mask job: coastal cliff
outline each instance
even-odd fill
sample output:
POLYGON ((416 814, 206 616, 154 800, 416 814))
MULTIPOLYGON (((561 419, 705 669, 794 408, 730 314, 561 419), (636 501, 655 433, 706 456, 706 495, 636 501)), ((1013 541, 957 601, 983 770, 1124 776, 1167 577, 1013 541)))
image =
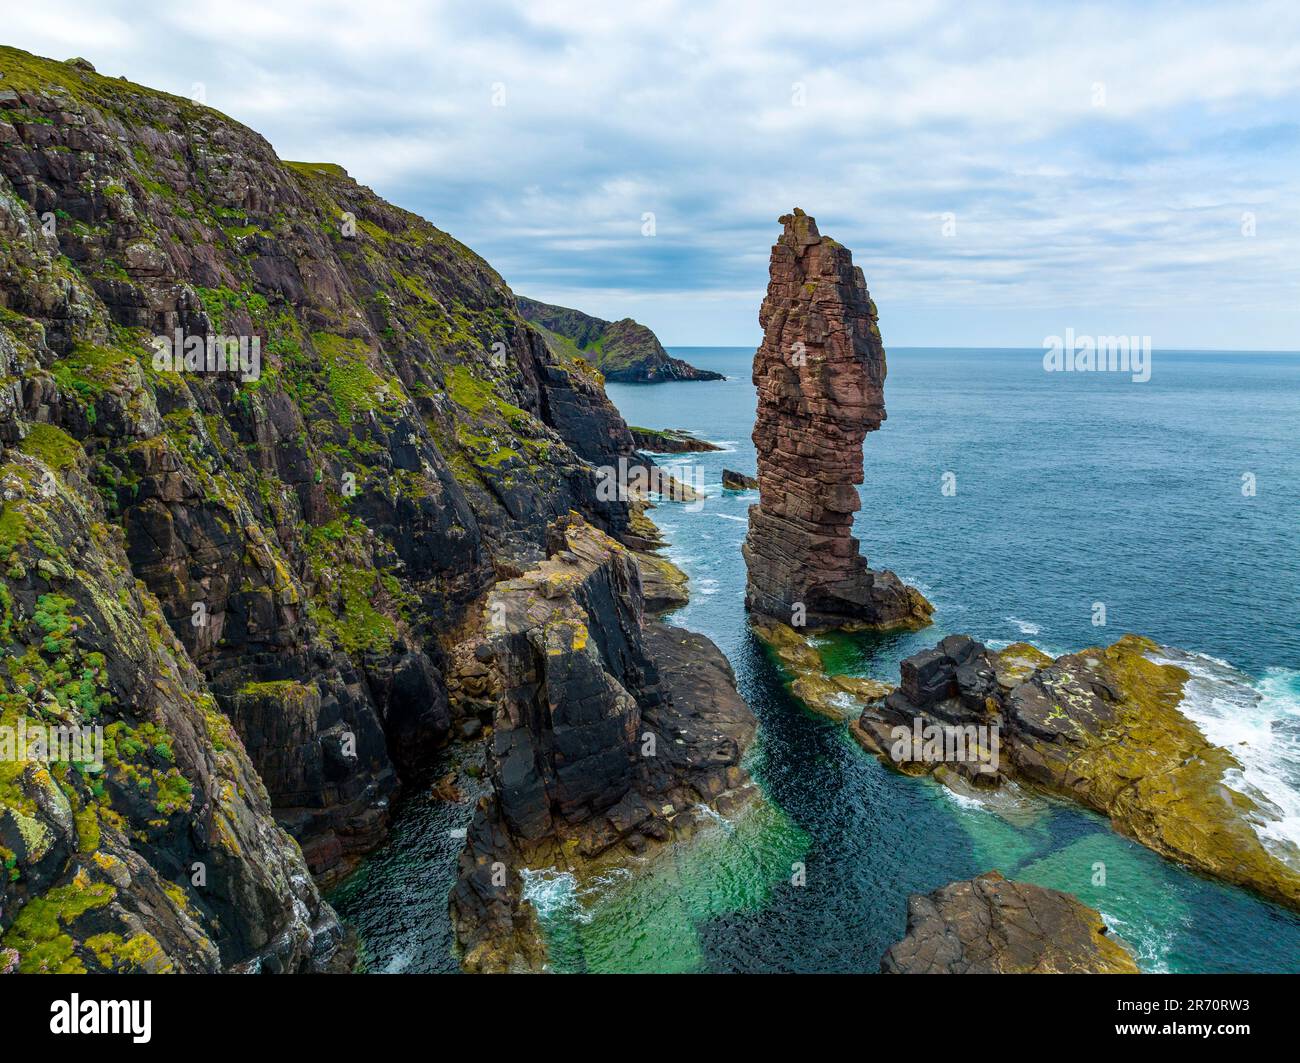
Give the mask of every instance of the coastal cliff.
POLYGON ((759 502, 750 509, 749 532, 742 548, 748 571, 746 605, 752 612, 808 629, 851 626, 884 628, 925 626, 933 610, 929 602, 891 572, 870 570, 852 533, 853 516, 862 505, 856 486, 863 481, 863 440, 885 420, 884 392, 886 364, 874 303, 848 249, 819 233, 814 219, 798 209, 780 219, 784 230, 772 250, 769 286, 758 317, 765 334, 754 359, 753 380, 759 394, 753 440, 757 450, 759 502))
POLYGON ((669 355, 653 332, 647 327, 629 318, 609 322, 570 308, 555 306, 520 296, 516 298, 522 315, 540 329, 547 342, 560 358, 580 357, 601 373, 605 380, 623 383, 652 383, 668 381, 703 381, 724 379, 723 374, 697 368, 669 355))
POLYGON ((638 462, 631 436, 586 359, 556 353, 522 314, 513 294, 487 262, 427 221, 384 202, 333 164, 282 162, 262 137, 206 106, 97 73, 85 60, 62 63, 0 47, 0 725, 104 728, 104 768, 6 759, 0 766, 0 935, 21 970, 328 970, 346 961, 342 932, 320 893, 383 838, 401 778, 421 768, 459 723, 466 699, 447 697, 452 654, 494 585, 544 561, 550 522, 573 511, 594 529, 647 551, 655 540, 641 503, 602 489, 601 470, 638 462))
POLYGON ((499 583, 485 605, 481 657, 490 663, 498 696, 491 743, 491 793, 481 801, 469 832, 451 905, 465 969, 472 971, 541 970, 547 956, 532 906, 522 897, 522 870, 557 868, 583 880, 611 862, 620 863, 694 832, 714 808, 725 815, 754 798, 757 790, 739 764, 756 731, 754 716, 738 694, 728 661, 708 639, 646 618, 638 566, 630 551, 574 514, 553 524, 548 559, 514 580, 499 583))

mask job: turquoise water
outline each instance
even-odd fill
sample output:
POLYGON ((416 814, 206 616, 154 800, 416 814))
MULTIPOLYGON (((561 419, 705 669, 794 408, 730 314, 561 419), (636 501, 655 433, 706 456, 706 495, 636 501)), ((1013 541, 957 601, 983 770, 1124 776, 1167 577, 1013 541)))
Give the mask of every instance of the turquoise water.
MULTIPOLYGON (((896 680, 898 660, 950 632, 967 632, 995 646, 1024 638, 1055 654, 1139 632, 1197 654, 1185 662, 1197 677, 1188 706, 1214 740, 1235 746, 1247 769, 1247 781, 1275 803, 1278 838, 1300 837, 1300 553, 1296 552, 1300 494, 1300 355, 1155 352, 1149 383, 1106 374, 1045 374, 1037 351, 894 350, 886 390, 889 421, 866 441, 867 474, 857 532, 868 558, 922 588, 936 606, 935 626, 919 633, 834 640, 826 651, 838 670, 896 680), (945 472, 956 474, 956 495, 941 492, 945 472), (1254 474, 1256 494, 1242 495, 1243 473, 1254 474), (1106 626, 1093 626, 1098 601, 1106 607, 1106 626)), ((690 429, 728 449, 680 459, 700 468, 710 497, 700 510, 666 503, 652 514, 671 541, 670 554, 692 577, 692 602, 671 620, 712 637, 728 656, 761 726, 750 766, 770 804, 750 821, 723 823, 647 871, 580 888, 543 868, 531 884, 558 970, 871 971, 904 930, 907 895, 988 870, 1066 890, 1102 911, 1149 971, 1300 971, 1300 916, 1182 870, 1112 832, 1102 819, 1069 806, 1029 798, 999 809, 962 800, 932 782, 897 776, 863 753, 840 726, 809 714, 791 699, 744 623, 742 542, 753 494, 722 494, 721 469, 755 472, 750 349, 685 348, 672 353, 729 376, 721 382, 607 386, 629 423, 690 429)), ((429 845, 416 814, 401 810, 398 837, 368 868, 365 889, 352 888, 340 906, 365 937, 373 970, 448 970, 446 905, 455 845, 429 845)))

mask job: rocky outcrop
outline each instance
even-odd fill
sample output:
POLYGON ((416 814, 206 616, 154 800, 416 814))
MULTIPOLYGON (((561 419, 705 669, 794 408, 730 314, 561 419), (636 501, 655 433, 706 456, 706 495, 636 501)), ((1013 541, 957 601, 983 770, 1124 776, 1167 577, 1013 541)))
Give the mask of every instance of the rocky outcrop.
POLYGON ((863 439, 884 421, 885 353, 861 268, 854 266, 849 249, 819 234, 814 220, 798 209, 780 219, 784 230, 772 251, 768 291, 759 314, 765 337, 754 359, 753 380, 759 395, 753 439, 758 455, 759 503, 751 508, 749 530, 743 549, 748 569, 746 604, 751 611, 808 628, 858 625, 879 628, 924 626, 933 609, 921 594, 889 572, 871 570, 852 535, 853 515, 862 506, 856 485, 863 481, 863 439))
POLYGON ((767 647, 789 679, 791 693, 813 712, 839 722, 856 719, 865 705, 890 693, 893 688, 887 684, 868 678, 829 673, 817 648, 802 634, 789 626, 765 617, 753 617, 750 626, 752 631, 767 647))
POLYGON ((695 829, 705 802, 724 811, 748 799, 753 789, 739 762, 757 727, 724 657, 705 637, 645 620, 640 574, 632 553, 575 515, 554 524, 549 558, 519 578, 499 584, 484 607, 487 654, 502 691, 492 726, 492 794, 479 805, 468 839, 451 905, 466 970, 536 969, 545 961, 531 908, 522 898, 520 872, 526 868, 563 867, 576 875, 617 853, 635 854, 695 829))
POLYGON ((907 935, 888 950, 881 963, 882 974, 1135 974, 1139 971, 1130 953, 1109 934, 1100 914, 1068 894, 1026 883, 1009 881, 993 870, 968 881, 953 883, 926 895, 914 895, 908 900, 907 935))
POLYGON ((646 612, 653 614, 664 613, 688 604, 689 599, 689 580, 685 572, 666 558, 654 553, 636 551, 634 555, 639 566, 646 612))
POLYGON ((1110 647, 1088 649, 1053 660, 1030 646, 1018 643, 997 654, 966 636, 951 636, 902 662, 899 689, 868 705, 851 730, 863 746, 906 772, 931 773, 950 786, 997 787, 1008 781, 1073 800, 1108 817, 1117 830, 1163 855, 1223 881, 1242 886, 1294 908, 1300 908, 1300 851, 1272 839, 1267 845, 1256 830, 1267 825, 1267 811, 1241 786, 1241 765, 1230 751, 1212 744, 1180 709, 1189 675, 1183 668, 1156 660, 1161 648, 1149 640, 1128 634, 1110 647))
POLYGON ((736 491, 753 490, 758 488, 757 478, 725 468, 722 472, 722 484, 724 489, 736 491))
POLYGON ((0 927, 28 970, 65 964, 121 968, 95 951, 104 934, 149 935, 159 945, 130 952, 155 967, 300 969, 323 965, 332 920, 307 872, 333 882, 382 837, 398 782, 471 717, 475 676, 455 674, 456 712, 448 699, 449 634, 468 621, 493 583, 544 558, 548 522, 571 511, 638 546, 647 540, 637 503, 603 490, 600 469, 637 461, 632 437, 585 359, 557 357, 488 263, 425 220, 387 204, 332 164, 283 162, 258 134, 201 105, 71 65, 0 47, 0 458, 7 481, 0 516, 0 676, 7 724, 68 715, 114 728, 121 783, 84 781, 77 772, 0 778, 0 927), (97 883, 113 868, 115 899, 84 913, 49 908, 97 883), (45 625, 86 640, 74 674, 45 625), (194 862, 207 865, 207 888, 187 885, 194 862), (218 365, 229 339, 245 363, 218 365))
POLYGON ((649 383, 676 380, 693 381, 726 379, 723 374, 695 368, 684 361, 670 356, 650 329, 629 318, 608 322, 569 308, 555 306, 518 296, 518 305, 523 316, 541 330, 556 356, 562 359, 579 357, 599 371, 606 380, 627 383, 649 383))
POLYGON ((680 429, 654 429, 636 426, 628 426, 637 449, 657 453, 713 452, 722 450, 720 446, 699 438, 688 431, 680 429))

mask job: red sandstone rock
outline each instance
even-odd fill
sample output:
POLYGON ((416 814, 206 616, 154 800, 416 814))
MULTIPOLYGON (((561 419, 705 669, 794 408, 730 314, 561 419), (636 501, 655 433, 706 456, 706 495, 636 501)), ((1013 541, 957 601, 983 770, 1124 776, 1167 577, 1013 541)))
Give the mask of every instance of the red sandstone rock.
POLYGON ((759 504, 750 508, 750 525, 743 551, 748 568, 747 608, 799 627, 927 625, 933 606, 891 572, 870 570, 852 534, 853 513, 861 507, 856 485, 863 481, 863 442, 867 432, 877 430, 886 416, 883 394, 886 366, 875 306, 848 249, 819 233, 814 219, 797 209, 780 219, 785 229, 772 250, 769 287, 759 315, 765 338, 755 356, 753 380, 758 390, 758 411, 753 437, 758 453, 759 504))

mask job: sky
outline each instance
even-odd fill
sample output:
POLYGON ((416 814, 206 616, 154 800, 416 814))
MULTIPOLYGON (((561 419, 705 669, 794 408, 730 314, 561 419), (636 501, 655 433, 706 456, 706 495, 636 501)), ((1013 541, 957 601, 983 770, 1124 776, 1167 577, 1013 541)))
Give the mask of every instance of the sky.
POLYGON ((44 0, 7 11, 0 40, 52 58, 88 57, 100 71, 204 101, 265 135, 283 159, 336 162, 390 201, 421 214, 483 255, 519 293, 613 319, 631 316, 651 326, 667 345, 754 345, 778 216, 799 205, 853 252, 868 281, 887 346, 1040 346, 1048 335, 1144 335, 1158 348, 1300 350, 1300 3, 1151 3, 791 2, 474 2, 234 0, 44 0))

